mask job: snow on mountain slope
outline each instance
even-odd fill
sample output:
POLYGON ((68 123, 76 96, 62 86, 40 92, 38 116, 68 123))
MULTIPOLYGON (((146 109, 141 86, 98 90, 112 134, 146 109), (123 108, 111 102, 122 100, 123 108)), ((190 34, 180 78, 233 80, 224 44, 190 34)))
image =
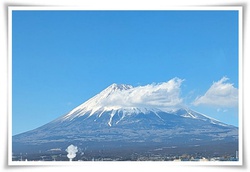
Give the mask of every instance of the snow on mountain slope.
POLYGON ((169 81, 159 84, 152 84, 144 86, 132 87, 131 85, 117 84, 113 84, 108 87, 98 94, 84 103, 74 109, 65 116, 65 119, 71 119, 75 117, 83 115, 87 112, 91 111, 90 116, 97 111, 103 110, 106 111, 112 110, 116 110, 120 108, 126 108, 130 109, 135 107, 140 108, 146 108, 166 110, 169 109, 178 109, 182 102, 182 100, 179 95, 180 87, 182 80, 178 78, 175 78, 169 81))
POLYGON ((227 124, 225 124, 215 119, 203 114, 187 108, 181 108, 183 109, 178 109, 178 110, 174 112, 176 114, 186 118, 191 118, 199 120, 207 121, 213 124, 219 125, 222 126, 230 126, 227 124))
MULTIPOLYGON (((162 108, 156 105, 150 104, 146 104, 138 103, 133 100, 139 99, 143 99, 142 97, 146 94, 151 95, 151 99, 160 98, 154 95, 156 92, 163 93, 164 96, 169 96, 168 94, 164 95, 164 92, 172 92, 175 84, 171 84, 179 79, 176 79, 168 83, 157 85, 153 88, 149 88, 149 86, 139 87, 132 87, 131 85, 119 84, 113 84, 108 87, 101 92, 82 104, 77 107, 64 116, 59 119, 61 121, 72 120, 78 117, 82 117, 83 115, 85 120, 95 114, 95 122, 99 118, 103 116, 103 114, 108 115, 108 121, 105 122, 109 125, 107 126, 112 126, 112 121, 115 115, 120 115, 117 123, 123 120, 128 116, 135 114, 153 114, 159 119, 164 121, 160 114, 162 112, 169 114, 172 114, 186 118, 190 118, 199 120, 208 121, 211 123, 216 124, 223 126, 227 125, 218 121, 207 116, 194 111, 187 108, 185 108, 178 103, 167 107, 169 108, 162 108)), ((172 95, 172 93, 169 94, 172 95)))
POLYGON ((67 114, 64 118, 65 119, 71 119, 75 117, 78 117, 85 114, 87 112, 92 112, 88 115, 90 116, 97 111, 106 111, 113 110, 121 108, 122 107, 118 105, 117 106, 115 102, 110 102, 110 105, 104 105, 105 103, 105 99, 106 101, 112 96, 117 96, 123 92, 124 91, 133 88, 131 85, 127 85, 121 84, 119 85, 114 83, 105 89, 100 93, 90 99, 84 103, 74 109, 67 114))

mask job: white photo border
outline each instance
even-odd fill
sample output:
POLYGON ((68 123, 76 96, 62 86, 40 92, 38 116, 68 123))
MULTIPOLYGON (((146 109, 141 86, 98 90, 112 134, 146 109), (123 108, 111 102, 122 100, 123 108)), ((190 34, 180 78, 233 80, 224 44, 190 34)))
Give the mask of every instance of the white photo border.
MULTIPOLYGON (((238 11, 238 39, 239 37, 238 43, 239 81, 239 115, 238 113, 239 121, 239 161, 224 161, 226 162, 221 161, 211 162, 212 161, 204 162, 170 162, 166 161, 162 162, 154 162, 154 164, 159 164, 160 166, 171 165, 177 165, 175 166, 184 165, 188 165, 195 166, 199 165, 218 166, 239 166, 243 165, 243 109, 243 71, 242 67, 243 63, 243 38, 242 40, 243 32, 243 6, 227 6, 191 7, 171 7, 167 8, 163 7, 158 9, 153 8, 151 9, 121 9, 123 8, 112 9, 105 7, 104 8, 90 9, 87 7, 56 7, 50 6, 46 7, 40 6, 9 6, 8 9, 8 84, 8 145, 8 165, 13 166, 23 166, 54 165, 93 165, 93 162, 85 162, 83 161, 79 162, 75 161, 69 162, 56 161, 51 162, 39 161, 12 161, 12 99, 12 12, 15 11, 37 11, 35 10, 46 11, 50 10, 57 11, 78 10, 82 11, 87 10, 93 10, 97 11, 102 10, 124 10, 129 11, 134 10, 138 11, 143 10, 165 10, 163 11, 172 10, 183 10, 187 11, 208 10, 214 11, 218 10, 222 11, 233 10, 238 11)), ((103 164, 103 162, 94 162, 94 165, 103 164)), ((143 162, 138 162, 139 167, 143 162)), ((114 163, 120 163, 124 164, 124 162, 116 162, 114 163)), ((126 163, 136 163, 134 162, 125 162, 126 163)))

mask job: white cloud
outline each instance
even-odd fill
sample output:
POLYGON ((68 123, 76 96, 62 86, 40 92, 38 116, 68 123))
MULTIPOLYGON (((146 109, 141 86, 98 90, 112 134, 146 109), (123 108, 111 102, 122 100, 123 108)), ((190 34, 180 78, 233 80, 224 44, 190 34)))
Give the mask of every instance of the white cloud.
POLYGON ((182 98, 180 98, 180 91, 181 91, 180 87, 183 80, 182 80, 178 78, 174 78, 166 82, 158 84, 150 84, 145 86, 141 86, 135 87, 125 90, 119 90, 105 98, 105 101, 101 102, 100 102, 102 106, 107 106, 111 104, 114 106, 121 107, 151 107, 158 108, 164 110, 172 109, 181 105, 182 101, 182 98))
POLYGON ((193 104, 197 106, 200 105, 206 105, 218 107, 237 107, 238 105, 238 89, 234 87, 232 83, 226 83, 229 79, 225 77, 222 78, 222 79, 217 82, 214 82, 212 85, 203 96, 197 97, 193 104))

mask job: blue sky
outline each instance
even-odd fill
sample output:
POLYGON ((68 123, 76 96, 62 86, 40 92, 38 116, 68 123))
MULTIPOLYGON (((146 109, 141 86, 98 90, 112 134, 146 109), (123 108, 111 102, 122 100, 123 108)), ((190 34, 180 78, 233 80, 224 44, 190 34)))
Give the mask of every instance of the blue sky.
POLYGON ((225 96, 232 97, 231 93, 238 89, 238 11, 232 11, 13 11, 12 16, 12 129, 13 135, 36 128, 56 118, 65 114, 75 107, 84 102, 113 83, 130 84, 134 86, 166 82, 176 77, 182 79, 180 96, 185 104, 193 109, 226 123, 238 126, 238 108, 230 102, 226 104, 221 103, 208 104, 208 98, 216 89, 225 88, 225 96))

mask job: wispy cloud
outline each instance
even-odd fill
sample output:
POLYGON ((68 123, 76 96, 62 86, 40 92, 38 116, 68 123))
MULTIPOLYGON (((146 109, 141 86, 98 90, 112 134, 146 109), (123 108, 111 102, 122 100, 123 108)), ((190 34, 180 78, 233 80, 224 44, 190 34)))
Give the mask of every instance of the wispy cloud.
POLYGON ((201 96, 197 97, 193 103, 193 104, 197 106, 199 105, 203 105, 219 107, 237 107, 238 103, 238 89, 234 87, 232 83, 228 83, 226 82, 230 79, 226 77, 224 77, 218 81, 213 83, 212 85, 203 96, 201 96))
POLYGON ((158 84, 150 84, 143 86, 134 87, 127 90, 122 90, 118 91, 117 90, 115 94, 112 94, 106 98, 104 102, 101 102, 102 106, 106 106, 111 104, 119 107, 151 107, 158 108, 164 110, 172 109, 178 106, 180 106, 183 100, 180 96, 182 79, 177 78, 173 78, 167 82, 165 82, 158 84))

